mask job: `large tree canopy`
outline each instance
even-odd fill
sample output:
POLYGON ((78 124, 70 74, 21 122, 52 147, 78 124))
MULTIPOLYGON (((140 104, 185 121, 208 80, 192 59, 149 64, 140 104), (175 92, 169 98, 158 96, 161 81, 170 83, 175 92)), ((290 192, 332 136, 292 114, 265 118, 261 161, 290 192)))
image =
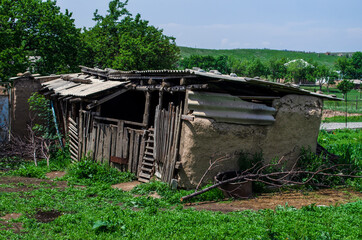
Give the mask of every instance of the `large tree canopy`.
POLYGON ((61 13, 55 1, 29 0, 1 0, 0 9, 0 79, 4 81, 19 72, 23 72, 28 69, 41 74, 46 74, 68 72, 76 71, 80 62, 82 45, 80 30, 76 28, 70 12, 61 13))
POLYGON ((84 32, 86 42, 92 51, 90 53, 93 60, 93 65, 103 68, 109 67, 124 70, 130 70, 161 69, 174 67, 179 57, 179 48, 176 46, 174 38, 163 35, 163 31, 153 26, 148 25, 148 21, 142 20, 138 13, 134 18, 125 8, 127 1, 123 2, 119 0, 112 0, 109 4, 109 9, 106 15, 101 17, 96 10, 94 18, 96 25, 84 32))

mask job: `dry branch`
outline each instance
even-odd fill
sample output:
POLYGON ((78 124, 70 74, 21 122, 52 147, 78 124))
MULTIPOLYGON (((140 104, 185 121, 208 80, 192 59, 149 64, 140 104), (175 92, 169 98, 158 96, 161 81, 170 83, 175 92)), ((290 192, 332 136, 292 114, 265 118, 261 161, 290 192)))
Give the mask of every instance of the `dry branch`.
MULTIPOLYGON (((347 166, 350 164, 337 164, 330 166, 319 166, 319 169, 313 171, 309 171, 296 169, 297 163, 299 158, 289 171, 276 171, 269 173, 264 173, 265 170, 271 167, 278 167, 283 163, 284 157, 283 157, 276 163, 271 163, 261 166, 261 161, 255 164, 250 168, 240 173, 235 177, 220 181, 213 185, 204 189, 183 197, 180 199, 183 201, 191 198, 228 183, 241 182, 245 181, 254 182, 259 182, 268 185, 276 187, 280 187, 288 185, 303 185, 308 184, 312 185, 325 187, 329 187, 328 185, 319 183, 312 183, 311 181, 317 176, 324 176, 344 178, 362 178, 362 176, 358 176, 350 174, 346 174, 333 172, 332 173, 328 172, 342 166, 347 166)), ((217 159, 207 170, 204 175, 216 164, 219 159, 217 159)), ((199 187, 200 183, 199 183, 196 189, 199 187)))

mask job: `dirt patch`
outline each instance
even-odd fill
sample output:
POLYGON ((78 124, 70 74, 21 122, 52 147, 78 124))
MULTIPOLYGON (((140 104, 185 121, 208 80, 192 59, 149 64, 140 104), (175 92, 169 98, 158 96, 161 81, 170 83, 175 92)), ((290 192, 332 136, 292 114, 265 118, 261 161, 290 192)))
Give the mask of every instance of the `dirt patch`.
POLYGON ((19 233, 24 229, 23 227, 23 223, 18 222, 10 223, 6 222, 8 221, 1 221, 0 219, 0 229, 3 230, 3 229, 7 230, 11 230, 15 233, 19 233))
MULTIPOLYGON (((327 109, 324 109, 322 115, 322 120, 326 120, 324 119, 332 117, 337 116, 345 116, 345 112, 335 111, 327 109)), ((362 114, 356 113, 348 113, 347 116, 361 116, 362 114)))
POLYGON ((34 216, 38 222, 47 223, 53 221, 58 217, 62 215, 62 213, 56 210, 45 211, 39 210, 34 216))
POLYGON ((0 219, 7 220, 11 220, 20 218, 22 215, 21 213, 12 213, 10 214, 6 214, 5 216, 1 217, 0 218, 0 219))
POLYGON ((4 215, 6 216, 0 217, 0 229, 12 230, 15 233, 20 233, 20 232, 23 228, 23 223, 19 222, 9 223, 10 222, 8 221, 15 220, 21 217, 23 215, 20 213, 13 213, 9 214, 4 215))
POLYGON ((67 172, 61 171, 52 171, 54 172, 50 172, 46 174, 46 178, 47 177, 51 179, 59 178, 64 176, 66 173, 67 172))
POLYGON ((122 191, 130 191, 136 186, 142 183, 138 181, 133 181, 131 182, 120 183, 118 184, 112 185, 112 188, 124 190, 122 191))
POLYGON ((211 202, 199 203, 185 204, 185 208, 195 208, 195 210, 205 210, 226 212, 248 210, 274 209, 278 206, 284 206, 287 204, 294 207, 299 208, 313 204, 329 206, 334 205, 343 204, 355 201, 362 198, 362 193, 350 190, 351 189, 341 189, 337 190, 333 189, 326 189, 312 192, 304 192, 296 191, 277 193, 262 194, 256 198, 241 200, 236 200, 228 202, 211 202))
POLYGON ((0 184, 9 185, 12 187, 6 187, 0 188, 0 192, 18 192, 31 191, 38 188, 42 187, 43 188, 66 188, 67 186, 67 182, 65 181, 55 181, 47 179, 41 179, 24 177, 10 176, 3 176, 5 177, 0 177, 0 184))

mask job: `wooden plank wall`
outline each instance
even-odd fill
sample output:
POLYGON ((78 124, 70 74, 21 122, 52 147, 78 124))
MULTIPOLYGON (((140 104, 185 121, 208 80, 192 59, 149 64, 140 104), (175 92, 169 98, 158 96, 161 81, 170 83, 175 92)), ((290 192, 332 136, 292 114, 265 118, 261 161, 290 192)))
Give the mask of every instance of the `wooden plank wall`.
POLYGON ((161 175, 161 180, 165 182, 170 183, 174 175, 175 166, 178 158, 179 146, 180 135, 181 121, 182 109, 182 105, 176 107, 170 102, 168 110, 164 109, 160 110, 159 106, 156 108, 155 121, 155 151, 154 156, 156 160, 158 168, 158 171, 161 175))
POLYGON ((137 175, 141 166, 141 162, 145 144, 145 137, 148 131, 133 128, 128 126, 121 120, 114 120, 116 124, 102 123, 92 117, 92 113, 87 111, 81 111, 80 124, 81 125, 80 130, 81 137, 79 141, 79 148, 81 151, 78 156, 89 156, 93 159, 101 163, 115 167, 122 171, 129 171, 134 173, 137 175))
POLYGON ((69 122, 68 130, 69 136, 69 145, 71 157, 72 162, 73 161, 77 161, 79 156, 79 140, 78 127, 76 122, 75 122, 70 116, 68 120, 69 122))

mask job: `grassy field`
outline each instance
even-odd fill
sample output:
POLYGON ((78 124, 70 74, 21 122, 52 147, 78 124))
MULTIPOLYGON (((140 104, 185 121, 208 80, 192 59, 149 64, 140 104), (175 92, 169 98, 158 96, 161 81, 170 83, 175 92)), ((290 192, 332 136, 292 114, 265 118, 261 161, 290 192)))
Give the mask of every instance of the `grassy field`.
MULTIPOLYGON (((347 94, 347 112, 350 113, 362 113, 362 92, 358 90, 354 89, 347 94)), ((329 110, 345 112, 346 110, 346 105, 345 101, 324 101, 324 109, 329 109, 329 110)), ((339 98, 343 98, 343 94, 335 86, 329 88, 329 92, 325 86, 322 87, 322 92, 325 94, 333 94, 337 96, 339 98)), ((303 89, 314 92, 319 90, 319 86, 302 86, 303 89)))
POLYGON ((294 59, 302 59, 307 60, 311 59, 319 63, 324 65, 331 66, 335 63, 338 58, 337 56, 328 56, 322 53, 318 54, 319 53, 312 53, 296 52, 279 50, 259 49, 240 49, 224 50, 204 49, 184 47, 180 47, 181 53, 181 57, 188 57, 192 55, 203 55, 201 56, 210 55, 214 57, 224 55, 238 59, 246 59, 259 58, 263 61, 267 61, 271 58, 286 58, 291 60, 294 59))
MULTIPOLYGON (((362 235, 361 221, 362 201, 358 198, 349 203, 337 206, 317 206, 313 204, 297 209, 286 204, 275 209, 267 209, 256 211, 247 210, 227 213, 208 211, 197 211, 184 205, 179 198, 194 191, 172 190, 164 183, 156 182, 140 185, 129 192, 111 188, 110 183, 128 181, 133 178, 132 174, 112 171, 105 175, 105 169, 87 160, 67 167, 68 175, 53 182, 45 178, 45 173, 52 170, 62 170, 61 165, 53 162, 50 168, 46 168, 45 163, 40 161, 41 167, 36 168, 15 158, 1 159, 0 169, 18 169, 0 173, 0 218, 0 239, 361 239, 362 235), (8 214, 18 215, 15 219, 5 220, 8 214), (161 198, 154 198, 149 195, 156 191, 161 198), (38 178, 23 178, 18 175, 38 178)), ((354 162, 356 166, 361 165, 362 147, 361 130, 339 130, 331 133, 322 131, 319 136, 319 140, 328 150, 354 162)), ((192 200, 197 202, 222 199, 221 192, 216 189, 192 200)))

